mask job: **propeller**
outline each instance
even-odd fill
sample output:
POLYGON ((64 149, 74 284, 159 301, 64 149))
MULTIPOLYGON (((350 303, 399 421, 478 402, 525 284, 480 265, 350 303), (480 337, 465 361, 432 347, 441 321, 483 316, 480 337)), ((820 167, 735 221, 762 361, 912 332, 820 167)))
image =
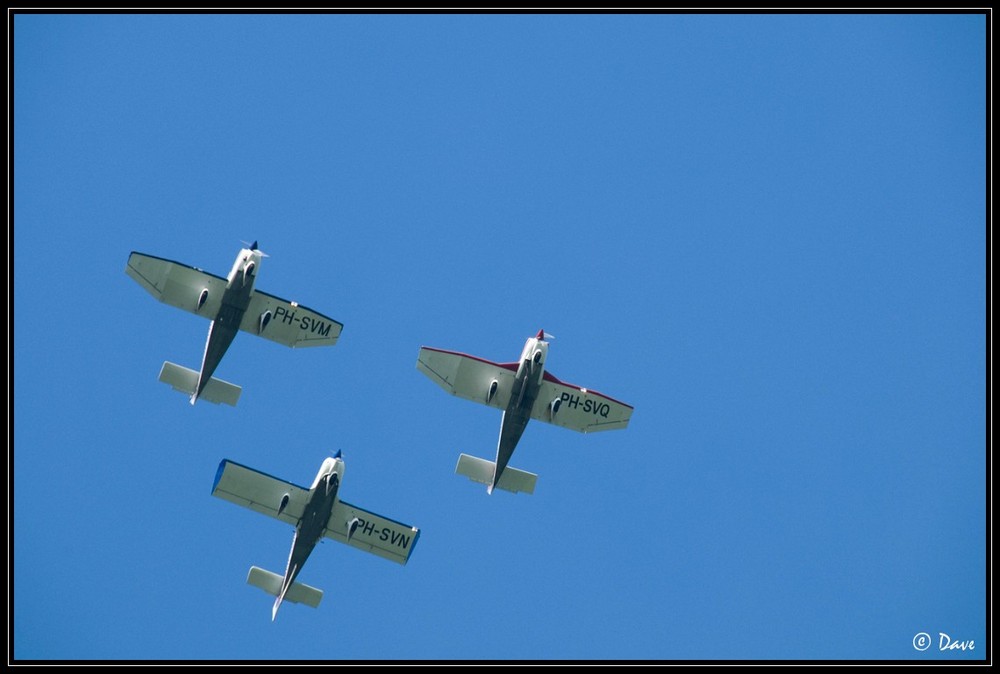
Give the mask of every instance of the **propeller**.
POLYGON ((251 243, 241 239, 241 243, 252 251, 258 251, 262 257, 269 257, 269 255, 263 251, 258 249, 258 243, 256 239, 251 243))
POLYGON ((538 334, 536 335, 536 339, 543 340, 547 341, 555 339, 555 336, 548 333, 543 330, 539 330, 538 334))

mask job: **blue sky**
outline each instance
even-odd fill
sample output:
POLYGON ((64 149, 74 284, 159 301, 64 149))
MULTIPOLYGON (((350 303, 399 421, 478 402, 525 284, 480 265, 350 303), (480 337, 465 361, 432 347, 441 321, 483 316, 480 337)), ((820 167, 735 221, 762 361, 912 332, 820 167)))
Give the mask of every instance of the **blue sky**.
POLYGON ((11 657, 18 660, 368 660, 981 659, 987 656, 986 393, 986 15, 158 15, 15 15, 13 19, 12 421, 11 657), (156 301, 123 273, 130 250, 176 260, 225 276, 242 244, 255 238, 266 253, 257 287, 308 306, 345 324, 334 348, 294 350, 240 333, 216 374, 244 388, 236 408, 189 401, 156 379, 163 360, 198 367, 209 322, 156 301), (510 464, 540 475, 535 495, 494 493, 453 473, 459 452, 494 458, 501 413, 448 395, 414 368, 422 344, 510 362, 539 328, 553 334, 547 368, 558 377, 627 402, 636 408, 627 430, 584 435, 536 422, 529 425, 510 464), (319 609, 286 605, 272 624, 269 596, 244 583, 250 565, 283 571, 293 529, 210 495, 217 465, 224 457, 308 487, 325 457, 341 449, 347 464, 342 498, 421 529, 420 542, 405 568, 331 541, 318 545, 299 579, 327 592, 319 609), (975 649, 940 651, 940 633, 975 649), (913 648, 920 632, 934 641, 926 652, 913 648))

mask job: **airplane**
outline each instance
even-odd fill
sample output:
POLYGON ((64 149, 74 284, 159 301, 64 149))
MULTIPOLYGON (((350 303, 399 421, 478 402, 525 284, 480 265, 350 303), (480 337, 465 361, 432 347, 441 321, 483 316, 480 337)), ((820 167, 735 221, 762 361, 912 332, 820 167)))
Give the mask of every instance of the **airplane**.
POLYGON ((291 524, 295 527, 289 559, 283 576, 252 565, 246 582, 276 597, 272 609, 272 622, 283 600, 318 607, 324 591, 295 581, 317 543, 324 537, 341 542, 404 565, 409 560, 421 532, 416 528, 375 514, 339 499, 339 491, 345 472, 344 461, 340 451, 324 460, 310 488, 304 488, 226 459, 220 462, 213 486, 212 495, 291 524))
POLYGON ((594 391, 561 381, 544 369, 550 336, 541 329, 535 337, 527 339, 518 362, 498 363, 461 353, 429 347, 420 347, 416 368, 451 394, 499 409, 503 412, 495 462, 460 453, 455 472, 487 485, 489 495, 495 487, 513 492, 533 493, 538 475, 508 466, 508 462, 529 420, 534 419, 585 433, 626 428, 634 407, 594 391))
POLYGON ((198 372, 169 362, 164 362, 158 379, 189 396, 192 406, 199 399, 236 406, 242 388, 212 376, 239 329, 291 347, 335 345, 343 327, 341 323, 291 301, 285 300, 254 289, 262 258, 266 257, 255 242, 240 251, 227 279, 181 263, 133 251, 129 257, 125 272, 158 300, 211 320, 201 367, 198 372))

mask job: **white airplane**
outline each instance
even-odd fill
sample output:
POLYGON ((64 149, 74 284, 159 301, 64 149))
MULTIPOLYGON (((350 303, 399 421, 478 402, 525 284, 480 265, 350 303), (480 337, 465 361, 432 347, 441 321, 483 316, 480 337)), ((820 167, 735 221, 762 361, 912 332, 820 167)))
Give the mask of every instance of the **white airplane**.
POLYGON ((487 485, 488 494, 497 488, 513 492, 533 493, 537 475, 509 467, 508 462, 529 420, 534 419, 582 432, 590 432, 626 428, 634 407, 592 390, 563 382, 544 369, 550 336, 540 330, 536 336, 527 340, 517 362, 497 363, 460 353, 422 346, 418 355, 417 368, 451 394, 503 410, 502 422, 495 463, 461 453, 455 472, 487 485))
POLYGON ((223 403, 236 406, 242 387, 211 377, 239 330, 254 334, 291 347, 334 345, 342 331, 343 324, 294 302, 275 297, 254 288, 263 253, 258 250, 256 241, 239 252, 227 279, 205 272, 200 269, 169 260, 132 251, 125 272, 158 300, 212 320, 200 370, 196 371, 165 361, 158 379, 189 396, 192 405, 200 398, 216 403, 223 403))
POLYGON ((420 533, 418 529, 375 514, 339 499, 339 488, 344 478, 345 466, 339 450, 335 456, 325 459, 311 487, 307 489, 228 460, 220 462, 213 488, 212 495, 296 526, 284 577, 252 565, 246 582, 276 597, 272 610, 273 621, 283 600, 318 607, 324 591, 295 581, 317 542, 326 537, 405 565, 416 545, 420 533))

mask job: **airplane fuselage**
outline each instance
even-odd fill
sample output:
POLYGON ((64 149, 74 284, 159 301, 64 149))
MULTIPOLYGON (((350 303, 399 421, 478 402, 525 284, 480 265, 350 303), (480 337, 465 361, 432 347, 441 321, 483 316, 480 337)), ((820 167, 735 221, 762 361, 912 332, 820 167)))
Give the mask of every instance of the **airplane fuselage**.
POLYGON ((543 381, 545 360, 547 356, 548 343, 543 340, 544 333, 540 331, 537 337, 528 339, 522 351, 508 404, 503 412, 493 479, 488 491, 492 492, 508 463, 531 417, 531 412, 543 381))
POLYGON ((338 498, 338 491, 344 472, 344 461, 338 458, 331 458, 324 461, 310 491, 309 499, 302 516, 296 527, 289 558, 285 573, 281 592, 278 596, 273 609, 275 613, 288 589, 294 582, 306 561, 322 536, 338 498))
POLYGON ((196 392, 192 395, 192 404, 202 392, 237 334, 251 298, 257 271, 262 255, 258 250, 251 248, 241 250, 229 275, 218 312, 210 325, 196 392))

